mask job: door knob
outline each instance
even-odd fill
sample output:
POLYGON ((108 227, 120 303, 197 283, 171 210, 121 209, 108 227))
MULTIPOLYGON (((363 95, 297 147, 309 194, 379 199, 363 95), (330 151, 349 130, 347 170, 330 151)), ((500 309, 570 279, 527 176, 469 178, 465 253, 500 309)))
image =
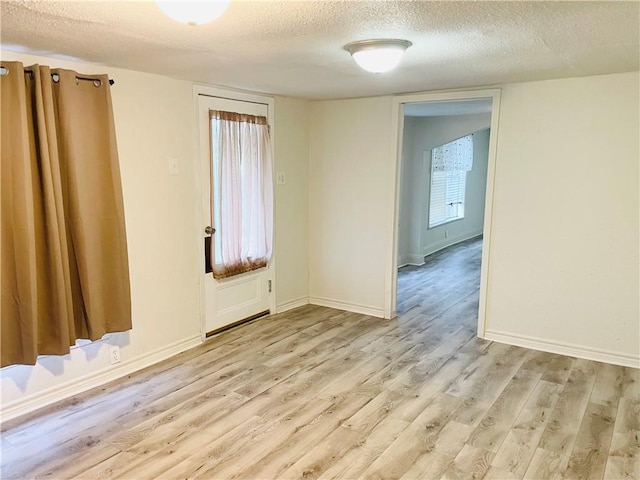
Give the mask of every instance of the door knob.
POLYGON ((208 226, 206 227, 205 228, 205 234, 209 235, 213 235, 215 232, 215 228, 211 227, 212 226, 208 226))

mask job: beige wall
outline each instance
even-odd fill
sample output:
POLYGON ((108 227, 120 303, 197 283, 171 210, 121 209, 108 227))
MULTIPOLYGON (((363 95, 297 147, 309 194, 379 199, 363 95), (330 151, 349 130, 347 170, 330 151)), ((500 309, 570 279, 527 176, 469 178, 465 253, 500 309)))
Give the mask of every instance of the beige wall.
POLYGON ((308 200, 309 182, 309 140, 310 102, 278 97, 275 102, 275 127, 274 131, 275 171, 285 173, 287 183, 275 185, 275 197, 276 207, 275 216, 276 302, 278 311, 308 303, 308 277, 309 273, 308 254, 309 204, 308 200))
POLYGON ((503 88, 499 128, 488 293, 487 332, 506 336, 503 340, 537 340, 578 348, 596 354, 615 354, 638 361, 640 344, 639 319, 639 191, 638 182, 640 130, 639 119, 639 73, 601 76, 510 85, 503 88))
POLYGON ((393 209, 393 199, 389 179, 393 175, 391 135, 392 97, 315 102, 312 107, 309 183, 309 257, 310 275, 309 288, 311 302, 383 316, 385 277, 388 230, 393 209))
MULTIPOLYGON (((639 227, 638 174, 640 133, 638 95, 639 75, 632 73, 509 85, 503 87, 499 122, 492 227, 488 271, 486 324, 487 334, 493 339, 585 357, 632 365, 639 363, 639 227)), ((389 149, 394 134, 391 130, 391 97, 319 102, 312 104, 310 171, 310 301, 381 315, 386 295, 385 282, 391 248, 385 241, 391 224, 394 152, 389 149)))
MULTIPOLYGON (((560 347, 579 356, 610 355, 612 360, 638 361, 639 283, 638 166, 639 162, 638 73, 505 85, 499 122, 494 209, 488 283, 487 329, 496 339, 538 343, 540 348, 560 347)), ((199 269, 195 247, 196 213, 194 169, 195 143, 192 84, 154 75, 4 52, 2 58, 72 68, 87 73, 107 72, 114 79, 113 98, 123 183, 130 258, 134 330, 74 350, 67 357, 44 357, 35 367, 15 366, 0 370, 3 416, 11 404, 26 410, 69 394, 83 381, 104 381, 200 342, 199 269), (112 368, 107 360, 108 343, 122 346, 122 363, 112 368), (179 159, 180 175, 169 176, 169 157, 179 159)), ((276 291, 278 304, 294 303, 308 295, 311 301, 382 316, 386 296, 385 281, 392 246, 388 242, 394 202, 394 163, 391 96, 356 100, 307 102, 276 99, 275 168, 287 172, 287 184, 276 187, 276 291)))
POLYGON ((0 370, 3 409, 17 402, 19 408, 27 408, 34 396, 40 395, 34 402, 59 399, 60 391, 72 392, 78 382, 108 379, 199 343, 201 327, 199 312, 198 266, 194 242, 196 210, 193 163, 195 154, 194 119, 192 84, 159 76, 91 65, 3 52, 2 59, 22 61, 26 66, 35 63, 74 69, 84 73, 108 73, 116 82, 112 90, 113 105, 123 188, 129 256, 132 302, 133 328, 130 332, 110 335, 107 339, 82 347, 73 349, 71 354, 63 357, 41 357, 36 366, 12 366, 0 370), (110 366, 107 344, 120 344, 122 362, 116 366, 110 366), (179 175, 170 176, 168 158, 177 158, 179 162, 179 175))
MULTIPOLYGON (((200 267, 196 241, 195 120, 192 83, 143 73, 3 51, 2 59, 22 61, 26 65, 37 63, 73 69, 83 73, 108 73, 116 82, 112 89, 113 104, 124 195, 132 293, 133 331, 120 334, 113 334, 98 342, 73 349, 70 355, 41 357, 36 366, 12 366, 0 370, 3 419, 19 414, 148 365, 201 342, 200 294, 199 281, 200 267), (108 360, 108 345, 120 345, 122 362, 112 367, 108 360), (178 158, 180 175, 169 175, 169 158, 178 158)), ((274 146, 275 150, 275 169, 286 172, 287 184, 275 186, 276 224, 275 252, 277 260, 275 286, 277 305, 308 300, 308 200, 309 102, 277 98, 275 104, 274 146)))

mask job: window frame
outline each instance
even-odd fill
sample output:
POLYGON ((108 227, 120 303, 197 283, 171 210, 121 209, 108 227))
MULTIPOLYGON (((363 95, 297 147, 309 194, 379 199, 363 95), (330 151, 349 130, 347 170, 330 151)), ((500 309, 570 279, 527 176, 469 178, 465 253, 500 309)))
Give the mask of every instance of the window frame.
MULTIPOLYGON (((446 217, 441 221, 432 225, 431 220, 432 213, 431 211, 434 173, 434 159, 433 154, 435 149, 466 137, 471 137, 473 141, 473 134, 468 134, 441 145, 425 151, 424 154, 425 163, 427 163, 427 158, 428 156, 429 179, 429 189, 427 201, 427 229, 430 230, 440 227, 444 225, 465 219, 466 190, 467 186, 467 170, 452 170, 464 174, 464 187, 462 190, 462 214, 454 217, 446 217)), ((447 208, 446 197, 447 182, 445 180, 445 209, 447 208)), ((447 173, 446 171, 442 173, 447 173)))
MULTIPOLYGON (((467 180, 466 171, 458 171, 464 175, 464 187, 462 191, 462 195, 463 199, 461 204, 462 214, 457 216, 450 216, 446 217, 442 220, 432 225, 431 222, 431 210, 433 182, 433 170, 431 167, 431 172, 428 204, 429 206, 427 216, 427 228, 432 229, 436 228, 440 226, 465 219, 466 188, 466 182, 467 180)), ((446 199, 446 193, 447 183, 445 180, 445 209, 447 208, 446 199)), ((446 174, 448 172, 442 172, 446 174)))

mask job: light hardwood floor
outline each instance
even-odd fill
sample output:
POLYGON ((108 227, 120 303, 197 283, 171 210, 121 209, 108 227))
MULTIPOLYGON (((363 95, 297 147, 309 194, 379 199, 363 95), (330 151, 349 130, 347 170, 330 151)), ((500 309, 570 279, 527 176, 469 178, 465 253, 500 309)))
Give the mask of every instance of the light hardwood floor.
POLYGON ((2 479, 44 478, 203 479, 337 478, 395 479, 640 478, 640 371, 484 341, 475 338, 481 242, 472 240, 431 256, 426 266, 401 269, 399 277, 401 315, 390 321, 311 305, 265 318, 216 336, 199 347, 124 379, 2 427, 2 479))

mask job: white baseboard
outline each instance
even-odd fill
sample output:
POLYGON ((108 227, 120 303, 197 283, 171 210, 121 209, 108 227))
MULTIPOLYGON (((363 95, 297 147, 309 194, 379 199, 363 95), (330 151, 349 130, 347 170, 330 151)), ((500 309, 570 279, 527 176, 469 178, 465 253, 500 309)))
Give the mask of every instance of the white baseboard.
POLYGON ((425 261, 424 260, 424 255, 407 254, 402 256, 398 259, 398 268, 409 265, 414 266, 419 266, 424 265, 425 261))
POLYGON ((323 306, 371 316, 379 318, 384 318, 384 309, 373 308, 368 306, 344 302, 332 299, 313 297, 309 297, 309 303, 313 305, 323 306))
POLYGON ((1 411, 1 420, 6 421, 34 411, 125 376, 142 369, 148 367, 177 354, 199 345, 202 343, 202 336, 198 335, 179 341, 159 349, 149 352, 130 361, 96 371, 82 377, 66 382, 14 401, 2 406, 1 411))
POLYGON ((282 303, 276 306, 276 313, 280 313, 309 304, 309 297, 305 296, 300 298, 282 303))
POLYGON ((640 357, 621 353, 550 340, 523 335, 513 334, 487 330, 485 332, 484 339, 521 347, 590 360, 629 367, 636 368, 640 368, 640 357))
POLYGON ((443 240, 423 247, 424 256, 430 255, 446 248, 461 242, 475 238, 483 234, 482 230, 469 234, 453 237, 448 238, 443 240))

